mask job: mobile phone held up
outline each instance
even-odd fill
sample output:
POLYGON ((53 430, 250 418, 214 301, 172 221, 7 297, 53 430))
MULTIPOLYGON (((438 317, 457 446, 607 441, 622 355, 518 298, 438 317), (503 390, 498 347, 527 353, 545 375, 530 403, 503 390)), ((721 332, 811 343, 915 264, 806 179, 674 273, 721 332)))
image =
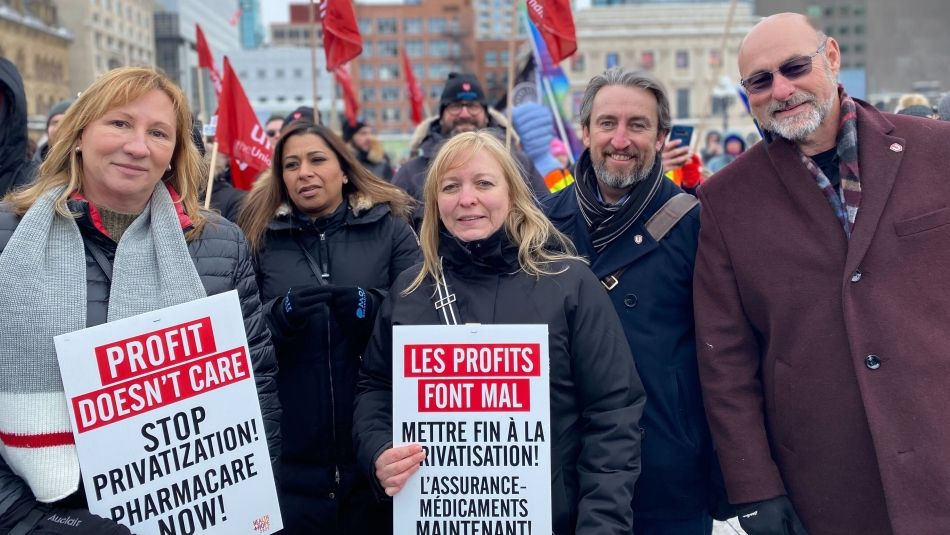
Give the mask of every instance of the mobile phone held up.
POLYGON ((681 143, 678 147, 690 147, 692 135, 694 130, 693 126, 685 125, 673 125, 670 132, 669 140, 680 139, 681 143))

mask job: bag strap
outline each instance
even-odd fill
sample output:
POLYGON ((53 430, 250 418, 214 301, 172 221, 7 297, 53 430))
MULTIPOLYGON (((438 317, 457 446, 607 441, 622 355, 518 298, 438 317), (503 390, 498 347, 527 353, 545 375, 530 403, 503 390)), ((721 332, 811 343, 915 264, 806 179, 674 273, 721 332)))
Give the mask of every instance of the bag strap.
MULTIPOLYGON (((658 242, 663 239, 676 224, 694 207, 699 204, 698 198, 688 193, 680 192, 669 199, 645 222, 645 229, 654 240, 658 242)), ((600 281, 608 292, 614 289, 619 283, 619 279, 628 266, 624 266, 600 281)))
POLYGON ((323 272, 304 243, 300 234, 296 233, 293 233, 294 239, 303 253, 311 270, 315 276, 320 286, 324 286, 329 284, 328 281, 329 275, 323 272))
POLYGON ((92 256, 102 271, 111 286, 113 268, 112 263, 110 263, 104 252, 99 245, 94 242, 94 238, 82 239, 85 248, 92 256))
POLYGON ((436 288, 437 292, 433 297, 434 299, 433 304, 436 309, 441 312, 441 320, 444 325, 459 325, 460 315, 457 307, 455 294, 450 291, 444 271, 442 268, 442 259, 440 256, 439 271, 439 279, 436 283, 436 288))

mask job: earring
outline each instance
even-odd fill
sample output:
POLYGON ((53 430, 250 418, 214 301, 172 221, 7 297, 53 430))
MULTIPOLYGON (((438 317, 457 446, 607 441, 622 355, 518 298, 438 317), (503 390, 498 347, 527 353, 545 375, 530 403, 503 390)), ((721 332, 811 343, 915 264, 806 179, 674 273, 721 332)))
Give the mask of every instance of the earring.
POLYGON ((81 149, 78 145, 76 148, 75 146, 75 153, 80 154, 81 154, 81 149))
POLYGON ((344 175, 343 179, 343 183, 346 184, 349 182, 348 178, 344 175))
POLYGON ((170 172, 172 169, 172 167, 170 163, 165 171, 170 172))

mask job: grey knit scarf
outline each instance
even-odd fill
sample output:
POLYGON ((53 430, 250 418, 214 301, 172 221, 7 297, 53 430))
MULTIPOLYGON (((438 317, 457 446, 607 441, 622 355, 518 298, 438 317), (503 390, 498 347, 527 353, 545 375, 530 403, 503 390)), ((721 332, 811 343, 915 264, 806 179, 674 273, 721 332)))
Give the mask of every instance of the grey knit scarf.
MULTIPOLYGON (((3 457, 12 470, 27 482, 39 502, 54 502, 78 490, 79 466, 52 337, 86 327, 86 266, 83 240, 75 220, 61 216, 54 211, 54 201, 65 191, 65 185, 42 195, 23 217, 0 256, 0 437, 3 457)), ((119 241, 114 260, 107 320, 112 321, 204 297, 206 293, 190 256, 175 206, 165 184, 158 183, 143 213, 131 224, 119 241)))

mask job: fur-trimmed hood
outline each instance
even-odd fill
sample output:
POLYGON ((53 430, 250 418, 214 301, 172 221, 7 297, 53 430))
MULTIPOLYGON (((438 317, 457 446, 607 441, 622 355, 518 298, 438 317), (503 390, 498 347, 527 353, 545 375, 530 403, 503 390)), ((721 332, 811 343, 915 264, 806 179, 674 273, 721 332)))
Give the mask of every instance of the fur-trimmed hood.
MULTIPOLYGON (((347 195, 347 202, 349 209, 350 215, 357 218, 362 216, 373 208, 378 205, 385 205, 388 211, 388 203, 375 202, 371 196, 363 192, 356 191, 347 195)), ((289 202, 283 202, 277 208, 274 213, 274 218, 279 219, 288 217, 293 214, 293 208, 289 202)))

